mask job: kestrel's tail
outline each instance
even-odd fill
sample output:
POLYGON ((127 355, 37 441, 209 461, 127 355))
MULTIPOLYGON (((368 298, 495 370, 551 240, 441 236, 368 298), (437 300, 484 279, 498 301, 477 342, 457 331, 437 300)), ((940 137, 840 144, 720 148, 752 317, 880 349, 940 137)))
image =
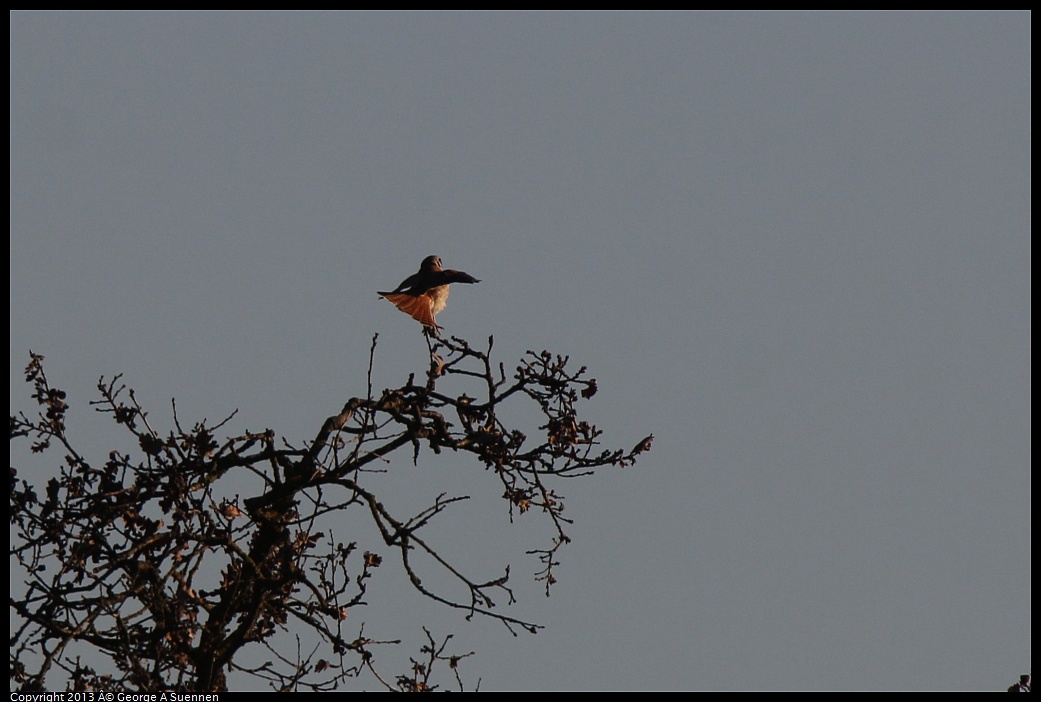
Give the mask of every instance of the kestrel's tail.
POLYGON ((416 296, 406 293, 382 292, 377 293, 391 302, 400 310, 436 332, 440 332, 441 328, 436 322, 433 315, 429 298, 425 295, 416 296))

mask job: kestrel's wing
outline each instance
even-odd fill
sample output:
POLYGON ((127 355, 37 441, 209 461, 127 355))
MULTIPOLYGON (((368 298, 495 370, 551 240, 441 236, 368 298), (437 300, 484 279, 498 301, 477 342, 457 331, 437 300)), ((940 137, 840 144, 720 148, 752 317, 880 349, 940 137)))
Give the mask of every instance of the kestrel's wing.
POLYGON ((393 303, 396 307, 424 325, 436 330, 441 329, 435 321, 429 296, 425 294, 416 296, 405 293, 380 293, 383 297, 393 303))
POLYGON ((421 276, 420 272, 410 276, 400 283, 394 290, 394 292, 401 292, 415 287, 419 283, 421 276))
POLYGON ((442 274, 446 283, 466 283, 471 284, 480 282, 481 281, 464 272, 455 270, 444 270, 442 274))

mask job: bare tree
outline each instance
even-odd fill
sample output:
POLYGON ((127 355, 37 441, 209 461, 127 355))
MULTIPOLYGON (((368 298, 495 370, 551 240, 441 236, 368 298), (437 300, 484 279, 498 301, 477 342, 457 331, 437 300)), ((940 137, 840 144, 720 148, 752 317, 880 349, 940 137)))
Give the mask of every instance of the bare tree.
POLYGON ((391 677, 376 667, 374 651, 381 642, 348 625, 347 612, 363 606, 373 571, 392 557, 416 592, 443 606, 499 621, 512 632, 537 630, 540 625, 505 614, 495 600, 514 602, 509 566, 487 579, 470 576, 465 563, 450 562, 436 546, 436 517, 468 497, 443 494, 415 515, 391 514, 366 479, 397 452, 418 462, 425 451, 468 453, 487 470, 480 473, 499 483, 509 518, 546 519, 555 537, 532 550, 547 596, 555 580, 559 549, 569 541, 559 479, 587 475, 605 466, 625 467, 650 447, 650 435, 630 451, 601 449, 601 430, 578 418, 576 406, 596 393, 597 385, 584 368, 572 370, 566 357, 528 351, 511 376, 491 359, 492 338, 483 352, 460 339, 430 339, 431 364, 420 385, 412 375, 401 388, 372 393, 373 337, 366 396, 351 398, 306 445, 293 446, 270 431, 217 438, 224 423, 182 427, 174 407, 174 429, 161 432, 119 377, 99 380, 100 400, 90 403, 130 433, 139 452, 111 451, 104 463, 91 460, 75 449, 66 432, 67 394, 49 384, 40 355, 32 354, 25 373, 41 409, 35 418, 20 412, 11 416, 11 440, 28 439, 34 453, 56 448, 65 455, 59 474, 47 481, 43 496, 11 468, 12 567, 21 567, 22 587, 12 579, 11 689, 44 690, 49 680, 74 689, 216 691, 227 690, 229 673, 248 675, 277 690, 332 690, 368 670, 387 689, 436 689, 433 672, 451 676, 452 687, 464 687, 456 665, 469 654, 449 653, 450 635, 438 639, 424 628, 427 643, 405 672, 391 677), (339 543, 328 530, 331 518, 358 512, 379 531, 379 544, 339 543), (505 408, 537 417, 531 437, 502 420, 505 408), (245 499, 232 492, 229 482, 240 488, 244 478, 257 489, 245 499), (454 588, 427 585, 433 570, 455 583, 454 588), (291 654, 275 642, 288 632, 297 643, 291 654))

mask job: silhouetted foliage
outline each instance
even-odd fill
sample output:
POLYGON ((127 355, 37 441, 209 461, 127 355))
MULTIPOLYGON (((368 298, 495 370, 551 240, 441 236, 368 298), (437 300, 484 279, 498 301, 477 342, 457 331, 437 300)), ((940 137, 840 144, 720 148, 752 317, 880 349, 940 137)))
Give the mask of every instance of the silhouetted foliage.
POLYGON ((528 352, 510 377, 489 355, 460 339, 431 340, 431 365, 421 385, 411 375, 403 387, 372 393, 373 338, 367 395, 348 400, 307 445, 293 446, 270 431, 217 438, 225 422, 182 427, 174 405, 174 429, 160 431, 119 376, 99 382, 100 400, 90 403, 129 433, 139 450, 133 456, 113 449, 102 463, 79 453, 66 433, 67 394, 49 384, 40 355, 33 354, 24 374, 41 409, 36 417, 11 415, 11 441, 29 439, 33 453, 59 449, 65 460, 39 496, 33 484, 11 468, 11 559, 23 572, 12 580, 10 658, 11 689, 44 690, 48 680, 72 689, 218 691, 226 689, 228 673, 247 674, 276 690, 330 690, 369 670, 386 689, 435 690, 434 671, 451 671, 452 687, 464 688, 457 664, 473 653, 449 653, 450 635, 439 640, 423 628, 427 641, 407 672, 390 677, 376 668, 374 650, 399 641, 371 639, 349 614, 364 605, 373 570, 397 560, 414 591, 442 605, 533 633, 540 625, 504 614, 495 599, 513 603, 510 567, 486 580, 466 574, 466 564, 449 562, 434 544, 436 517, 468 497, 441 495, 415 515, 392 514, 365 479, 398 451, 418 462, 424 451, 469 453, 483 469, 474 476, 500 482, 509 519, 540 516, 553 525, 553 541, 530 551, 541 563, 536 575, 549 595, 561 547, 569 541, 559 478, 587 475, 604 466, 626 467, 651 446, 649 436, 630 451, 600 449, 601 430, 578 418, 576 404, 595 395, 596 381, 568 367, 567 357, 528 352), (337 543, 328 531, 330 521, 348 511, 364 514, 382 537, 377 544, 337 543), (527 399, 533 436, 503 421, 502 411, 527 399), (456 594, 432 587, 423 579, 433 568, 456 583, 456 594), (258 488, 243 498, 227 486, 232 476, 239 491, 248 477, 258 488), (296 642, 291 653, 276 637, 288 633, 296 642), (448 385, 466 385, 469 395, 448 385))

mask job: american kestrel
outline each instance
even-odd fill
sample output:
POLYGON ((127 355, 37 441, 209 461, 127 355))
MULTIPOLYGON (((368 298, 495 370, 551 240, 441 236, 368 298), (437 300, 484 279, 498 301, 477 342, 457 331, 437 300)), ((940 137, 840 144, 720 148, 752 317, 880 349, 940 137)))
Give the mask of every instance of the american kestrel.
POLYGON ((380 296, 389 300, 400 310, 408 314, 428 328, 436 335, 442 330, 435 320, 435 315, 445 308, 450 283, 464 283, 471 284, 481 282, 463 271, 443 270, 441 260, 438 256, 432 255, 424 259, 418 272, 405 279, 393 292, 377 292, 380 296))

